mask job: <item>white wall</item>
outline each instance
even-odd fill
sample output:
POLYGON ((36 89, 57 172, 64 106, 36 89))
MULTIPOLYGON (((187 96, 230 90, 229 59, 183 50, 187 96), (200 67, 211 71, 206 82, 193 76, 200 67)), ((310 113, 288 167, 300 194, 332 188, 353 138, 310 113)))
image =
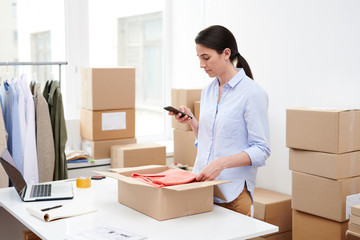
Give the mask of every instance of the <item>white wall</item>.
POLYGON ((285 145, 286 109, 297 106, 333 107, 340 108, 360 108, 360 83, 359 79, 360 73, 359 63, 360 49, 360 17, 358 13, 360 8, 360 2, 356 0, 322 0, 314 1, 308 0, 298 1, 276 0, 269 1, 265 0, 212 0, 194 1, 188 0, 178 1, 171 1, 173 7, 167 9, 172 11, 172 43, 173 48, 169 62, 173 69, 168 77, 174 80, 173 87, 187 87, 203 85, 211 80, 203 74, 196 56, 194 40, 197 32, 210 25, 217 24, 223 25, 230 29, 237 38, 239 51, 248 61, 252 69, 255 79, 268 93, 270 100, 270 106, 269 110, 272 153, 265 167, 260 168, 257 179, 257 186, 264 187, 285 193, 291 194, 291 172, 288 168, 288 150, 285 145))

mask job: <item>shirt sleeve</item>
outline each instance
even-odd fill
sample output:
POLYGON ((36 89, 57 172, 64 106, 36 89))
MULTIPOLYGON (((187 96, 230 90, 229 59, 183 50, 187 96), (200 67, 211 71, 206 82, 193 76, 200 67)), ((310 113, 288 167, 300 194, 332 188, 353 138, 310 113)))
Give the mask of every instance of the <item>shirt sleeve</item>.
POLYGON ((253 166, 259 167, 265 165, 265 161, 270 155, 270 139, 269 134, 268 111, 268 97, 265 91, 261 89, 253 94, 248 100, 244 116, 247 125, 248 135, 248 139, 249 147, 244 150, 249 156, 251 160, 253 166))

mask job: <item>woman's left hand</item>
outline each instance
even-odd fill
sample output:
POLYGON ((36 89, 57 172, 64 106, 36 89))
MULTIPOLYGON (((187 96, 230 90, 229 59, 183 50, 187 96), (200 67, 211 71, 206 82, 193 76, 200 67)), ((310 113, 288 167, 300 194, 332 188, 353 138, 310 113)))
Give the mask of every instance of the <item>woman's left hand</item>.
POLYGON ((222 163, 222 159, 220 158, 211 162, 197 175, 196 180, 199 181, 210 181, 216 179, 224 168, 223 169, 222 163))

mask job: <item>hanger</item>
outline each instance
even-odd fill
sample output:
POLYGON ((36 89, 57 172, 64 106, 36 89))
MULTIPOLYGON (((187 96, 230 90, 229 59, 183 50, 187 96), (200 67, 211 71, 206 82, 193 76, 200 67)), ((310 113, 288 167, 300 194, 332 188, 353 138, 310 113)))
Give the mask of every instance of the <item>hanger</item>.
POLYGON ((31 85, 35 85, 37 80, 37 76, 36 72, 33 72, 32 78, 31 85))
POLYGON ((54 78, 54 73, 52 71, 50 74, 50 80, 53 81, 54 81, 55 77, 54 78))
POLYGON ((14 65, 14 75, 11 79, 10 83, 16 83, 18 80, 18 78, 16 74, 17 74, 17 67, 18 66, 14 65))
POLYGON ((10 77, 10 75, 8 69, 8 65, 7 65, 5 78, 5 82, 4 83, 8 85, 9 85, 10 77))

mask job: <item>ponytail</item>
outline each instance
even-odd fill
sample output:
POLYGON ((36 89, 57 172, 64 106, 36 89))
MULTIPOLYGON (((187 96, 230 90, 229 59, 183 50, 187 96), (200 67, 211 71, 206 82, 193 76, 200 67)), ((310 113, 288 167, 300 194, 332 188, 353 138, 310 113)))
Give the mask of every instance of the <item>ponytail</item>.
POLYGON ((240 55, 240 53, 238 53, 237 56, 237 62, 236 67, 239 68, 243 68, 247 76, 254 80, 252 72, 249 65, 245 59, 245 58, 240 55))

